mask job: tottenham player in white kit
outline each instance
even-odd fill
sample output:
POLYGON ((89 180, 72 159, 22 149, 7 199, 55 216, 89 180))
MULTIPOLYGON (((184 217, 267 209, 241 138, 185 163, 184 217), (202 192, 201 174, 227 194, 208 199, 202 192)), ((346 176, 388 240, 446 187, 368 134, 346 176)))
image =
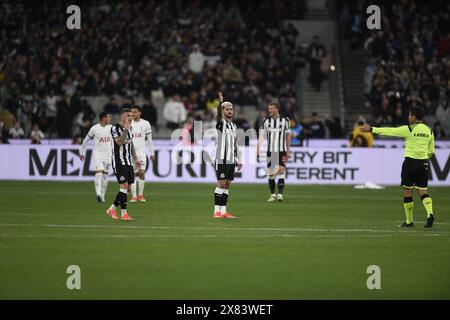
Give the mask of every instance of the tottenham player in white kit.
POLYGON ((94 139, 94 144, 93 157, 95 169, 95 176, 94 183, 97 200, 99 202, 105 202, 105 197, 108 181, 108 171, 111 166, 112 147, 111 128, 111 119, 110 115, 102 111, 99 115, 99 123, 91 127, 87 135, 83 140, 81 149, 80 158, 83 162, 85 159, 85 153, 88 140, 94 139))
POLYGON ((133 143, 140 163, 139 167, 135 165, 135 171, 138 188, 138 195, 137 192, 136 181, 131 185, 132 197, 131 202, 145 202, 146 200, 143 195, 145 183, 145 170, 147 165, 146 150, 146 144, 149 148, 150 152, 150 158, 153 162, 155 158, 152 136, 152 129, 150 124, 147 120, 141 119, 141 106, 135 105, 131 108, 133 120, 131 124, 133 131, 133 143))

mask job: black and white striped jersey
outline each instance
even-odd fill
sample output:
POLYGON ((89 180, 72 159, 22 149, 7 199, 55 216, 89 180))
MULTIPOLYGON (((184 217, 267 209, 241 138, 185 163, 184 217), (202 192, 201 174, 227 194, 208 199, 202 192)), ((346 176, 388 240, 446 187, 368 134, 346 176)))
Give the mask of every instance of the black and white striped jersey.
POLYGON ((216 164, 231 164, 236 163, 239 159, 238 151, 236 147, 236 132, 237 126, 232 122, 228 122, 223 118, 217 122, 216 127, 217 131, 216 148, 216 155, 215 160, 216 164))
POLYGON ((278 118, 274 118, 268 117, 263 121, 262 125, 262 129, 264 130, 267 141, 267 147, 268 145, 267 152, 283 152, 287 151, 286 138, 286 134, 290 132, 290 123, 288 118, 279 116, 278 118))
POLYGON ((112 166, 115 168, 118 165, 133 165, 132 152, 133 147, 134 149, 133 143, 132 128, 129 129, 124 144, 120 145, 116 143, 114 139, 120 137, 125 129, 119 124, 114 124, 111 128, 111 133, 113 140, 112 166))

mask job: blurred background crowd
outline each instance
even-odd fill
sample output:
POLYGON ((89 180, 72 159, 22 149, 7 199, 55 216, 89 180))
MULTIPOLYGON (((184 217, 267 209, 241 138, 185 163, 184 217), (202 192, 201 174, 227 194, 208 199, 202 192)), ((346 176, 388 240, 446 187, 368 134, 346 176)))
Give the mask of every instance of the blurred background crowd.
MULTIPOLYGON (((37 143, 44 138, 70 138, 77 142, 97 120, 97 112, 104 111, 116 116, 121 108, 139 102, 143 109, 142 117, 150 121, 156 133, 161 129, 170 130, 191 124, 195 120, 203 120, 205 126, 213 126, 219 89, 237 108, 236 121, 241 128, 258 127, 265 115, 264 110, 268 102, 275 100, 280 103, 282 115, 292 118, 293 145, 301 145, 306 138, 337 138, 348 137, 353 128, 342 128, 341 123, 316 113, 302 114, 296 91, 297 69, 310 63, 311 84, 321 91, 321 76, 313 71, 320 67, 313 61, 321 44, 318 38, 313 40, 308 51, 298 45, 297 39, 302 30, 297 30, 292 23, 280 23, 284 20, 303 18, 307 1, 278 1, 262 0, 257 2, 217 1, 119 1, 79 1, 82 12, 82 30, 67 30, 65 8, 70 4, 63 1, 31 3, 7 1, 0 5, 0 143, 12 138, 30 138, 37 143), (242 108, 255 108, 259 114, 254 124, 245 118, 242 108), (94 109, 88 97, 104 97, 101 110, 94 109), (163 108, 155 108, 156 99, 163 100, 163 108)), ((369 31, 365 25, 365 9, 372 2, 340 0, 340 16, 346 36, 351 38, 353 50, 365 49, 368 61, 364 74, 364 94, 372 111, 366 119, 358 119, 357 124, 370 119, 377 126, 396 126, 406 123, 408 107, 418 104, 425 106, 427 111, 426 122, 433 128, 438 139, 450 138, 450 60, 450 5, 440 1, 430 3, 417 1, 383 1, 382 31, 369 31)))
POLYGON ((373 31, 367 29, 365 21, 367 7, 372 1, 345 1, 341 11, 341 21, 345 22, 347 36, 352 38, 352 47, 356 50, 362 47, 366 51, 368 61, 364 75, 364 94, 371 109, 374 124, 378 126, 397 126, 407 123, 407 111, 411 106, 418 105, 424 106, 426 110, 425 122, 434 130, 437 139, 450 138, 450 110, 449 106, 450 88, 450 3, 446 1, 384 1, 382 16, 382 29, 373 31))

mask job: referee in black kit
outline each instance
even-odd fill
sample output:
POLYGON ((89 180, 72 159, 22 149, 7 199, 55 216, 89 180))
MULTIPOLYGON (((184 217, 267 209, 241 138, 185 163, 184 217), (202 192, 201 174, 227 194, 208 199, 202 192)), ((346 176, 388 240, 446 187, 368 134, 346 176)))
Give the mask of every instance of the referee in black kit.
POLYGON ((221 92, 219 92, 219 99, 220 101, 217 110, 217 121, 216 128, 217 132, 216 147, 215 165, 217 180, 217 184, 214 195, 215 204, 213 218, 223 219, 224 218, 237 218, 226 211, 226 207, 228 198, 230 183, 234 180, 235 166, 239 171, 242 167, 239 149, 237 143, 236 131, 237 127, 232 121, 233 113, 233 104, 227 101, 223 102, 223 96, 221 92))
POLYGON ((113 141, 112 166, 120 188, 112 205, 107 209, 106 213, 114 220, 119 220, 117 213, 117 209, 120 204, 121 210, 120 220, 134 220, 127 212, 127 194, 132 183, 134 183, 134 175, 133 158, 137 166, 140 164, 134 148, 133 142, 131 122, 132 120, 132 113, 130 108, 123 108, 120 112, 120 123, 114 124, 111 128, 111 133, 113 141))

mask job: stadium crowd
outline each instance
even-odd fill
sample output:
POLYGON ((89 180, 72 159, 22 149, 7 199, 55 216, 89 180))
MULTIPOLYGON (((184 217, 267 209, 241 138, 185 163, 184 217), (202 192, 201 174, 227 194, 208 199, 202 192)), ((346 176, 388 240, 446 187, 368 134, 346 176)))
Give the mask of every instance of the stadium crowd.
POLYGON ((365 24, 365 11, 372 1, 342 1, 341 20, 346 22, 346 33, 350 34, 353 49, 363 48, 367 53, 368 63, 364 72, 365 95, 372 108, 374 124, 381 126, 398 126, 407 122, 407 111, 411 106, 418 105, 424 106, 427 114, 425 120, 428 125, 433 128, 437 139, 450 138, 450 110, 449 106, 450 92, 450 4, 445 1, 416 1, 412 0, 392 1, 384 1, 381 9, 382 15, 381 30, 369 30, 365 24))
POLYGON ((133 103, 138 98, 143 100, 144 117, 156 126, 159 115, 151 102, 154 95, 162 96, 166 101, 163 114, 169 128, 179 127, 193 119, 211 119, 217 105, 217 91, 222 90, 235 105, 261 107, 273 99, 279 100, 283 111, 292 112, 298 107, 293 90, 296 75, 292 70, 295 66, 298 52, 295 43, 298 32, 290 23, 285 28, 279 24, 281 18, 299 18, 306 2, 274 1, 266 0, 244 4, 228 1, 217 4, 211 1, 152 1, 131 2, 81 1, 82 30, 70 30, 66 28, 66 4, 45 2, 24 6, 19 2, 8 1, 0 6, 0 32, 2 40, 0 44, 0 140, 6 141, 8 137, 45 137, 75 138, 84 134, 96 120, 96 114, 84 96, 107 96, 110 100, 103 109, 116 115, 122 106, 133 103))

